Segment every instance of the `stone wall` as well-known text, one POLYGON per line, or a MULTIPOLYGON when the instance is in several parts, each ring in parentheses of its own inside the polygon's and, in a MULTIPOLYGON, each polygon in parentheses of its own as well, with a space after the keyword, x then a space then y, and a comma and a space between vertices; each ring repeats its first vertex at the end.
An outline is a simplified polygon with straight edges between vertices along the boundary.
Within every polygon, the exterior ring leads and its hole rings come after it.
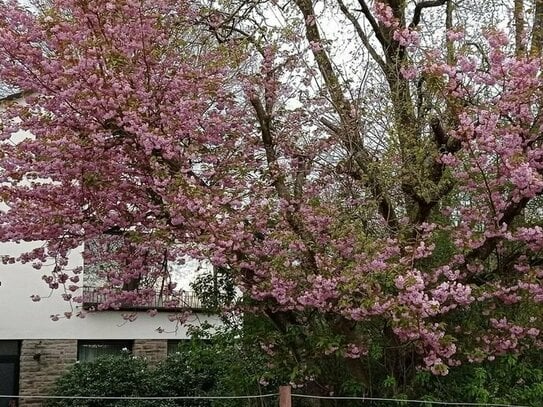
MULTIPOLYGON (((21 346, 19 388, 19 393, 21 396, 30 395, 42 395, 50 393, 53 384, 77 359, 77 340, 24 340, 21 346)), ((42 405, 43 400, 31 399, 21 399, 18 407, 36 407, 42 405)))
MULTIPOLYGON (((77 340, 23 340, 21 347, 19 385, 19 396, 26 396, 45 395, 49 394, 55 381, 77 360, 77 340)), ((151 367, 167 356, 167 340, 160 340, 134 340, 133 349, 133 354, 147 359, 151 367)), ((43 406, 43 400, 22 398, 19 403, 19 407, 39 407, 43 406)))
POLYGON ((133 346, 132 350, 134 355, 142 357, 146 359, 150 366, 154 365, 160 361, 166 358, 167 354, 167 340, 135 340, 133 346))

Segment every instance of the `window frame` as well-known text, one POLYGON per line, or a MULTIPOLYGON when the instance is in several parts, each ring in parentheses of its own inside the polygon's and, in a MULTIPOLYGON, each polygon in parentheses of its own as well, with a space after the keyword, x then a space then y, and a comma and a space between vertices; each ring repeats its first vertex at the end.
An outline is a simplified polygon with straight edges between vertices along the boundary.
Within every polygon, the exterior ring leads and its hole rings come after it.
POLYGON ((122 353, 122 349, 126 348, 131 354, 134 346, 134 340, 130 339, 110 340, 111 339, 103 340, 91 340, 77 340, 77 362, 91 362, 102 356, 116 355, 116 351, 106 352, 89 359, 87 358, 82 358, 83 354, 83 350, 87 346, 92 345, 96 345, 96 348, 106 348, 110 346, 120 347, 121 348, 118 354, 121 355, 122 353))

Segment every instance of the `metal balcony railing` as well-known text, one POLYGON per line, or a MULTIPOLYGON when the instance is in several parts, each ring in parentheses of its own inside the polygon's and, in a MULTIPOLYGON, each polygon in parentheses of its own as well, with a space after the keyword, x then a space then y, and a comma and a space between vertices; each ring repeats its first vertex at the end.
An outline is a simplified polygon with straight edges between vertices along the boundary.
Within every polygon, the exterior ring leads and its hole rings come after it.
MULTIPOLYGON (((148 298, 144 301, 139 300, 135 302, 120 303, 115 309, 124 310, 146 310, 155 309, 159 311, 167 311, 174 312, 180 310, 203 310, 202 304, 195 292, 189 291, 184 291, 180 294, 172 295, 164 295, 158 290, 153 297, 148 298)), ((82 305, 84 309, 88 309, 97 308, 100 304, 104 304, 108 302, 108 295, 95 287, 85 286, 83 289, 83 301, 82 305)))

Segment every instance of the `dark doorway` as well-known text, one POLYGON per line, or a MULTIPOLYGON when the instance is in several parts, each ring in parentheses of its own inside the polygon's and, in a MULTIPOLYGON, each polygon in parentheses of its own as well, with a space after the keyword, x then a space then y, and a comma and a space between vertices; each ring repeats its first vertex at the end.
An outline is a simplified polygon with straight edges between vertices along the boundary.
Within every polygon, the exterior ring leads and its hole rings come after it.
MULTIPOLYGON (((12 341, 0 340, 0 395, 18 395, 18 389, 19 365, 20 349, 20 341, 12 341)), ((17 399, 0 398, 0 407, 12 407, 17 405, 17 399)))

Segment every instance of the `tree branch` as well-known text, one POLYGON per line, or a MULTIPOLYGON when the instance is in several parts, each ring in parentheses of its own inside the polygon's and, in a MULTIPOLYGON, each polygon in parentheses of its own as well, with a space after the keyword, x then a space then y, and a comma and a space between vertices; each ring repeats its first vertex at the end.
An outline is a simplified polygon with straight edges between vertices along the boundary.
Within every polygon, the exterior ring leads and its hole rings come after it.
MULTIPOLYGON (((261 129, 262 139, 266 155, 266 159, 274 180, 274 186, 279 197, 288 201, 291 201, 291 195, 286 185, 284 175, 280 173, 276 173, 279 169, 277 165, 277 155, 275 149, 275 144, 271 132, 271 118, 269 114, 258 97, 254 96, 249 99, 255 111, 261 129)), ((307 231, 299 217, 293 210, 287 210, 285 214, 286 219, 293 231, 304 243, 307 249, 305 255, 305 264, 312 272, 316 274, 318 269, 314 250, 316 246, 315 240, 311 234, 307 231)), ((297 179, 296 182, 302 182, 297 179)), ((301 197, 301 191, 299 193, 301 197)))
POLYGON ((312 164, 312 163, 308 156, 300 154, 296 157, 297 159, 297 167, 295 172, 294 183, 294 198, 298 200, 301 199, 303 191, 303 187, 305 183, 308 174, 309 174, 312 164))
POLYGON ((409 26, 411 28, 417 27, 420 22, 421 17, 423 9, 428 8, 437 7, 441 6, 450 1, 451 0, 427 0, 429 1, 424 1, 417 3, 414 12, 413 18, 409 26))
MULTIPOLYGON (((465 256, 466 263, 469 263, 470 261, 479 260, 483 261, 487 259, 490 254, 494 251, 498 243, 501 239, 501 237, 495 236, 489 238, 479 247, 473 250, 465 256)), ((498 226, 505 224, 510 224, 522 211, 531 199, 527 197, 523 197, 519 202, 512 202, 503 212, 501 219, 497 222, 498 226)))
POLYGON ((361 8, 360 12, 361 11, 370 24, 376 36, 382 47, 386 50, 390 44, 383 34, 378 23, 373 16, 369 8, 364 0, 357 0, 361 8))
MULTIPOLYGON (((275 145, 271 133, 271 118, 265 109, 260 99, 256 96, 252 96, 249 100, 255 111, 261 132, 261 136, 265 151, 268 164, 272 173, 276 172, 277 157, 275 149, 275 145)), ((274 181, 274 185, 279 196, 284 199, 288 200, 291 198, 285 183, 284 175, 280 174, 273 174, 274 181)))
POLYGON ((21 91, 13 93, 0 98, 0 104, 4 102, 8 102, 12 101, 19 100, 33 93, 33 91, 21 91))
MULTIPOLYGON (((337 126, 325 118, 321 118, 321 122, 342 140, 352 158, 367 177, 371 193, 378 204, 379 212, 392 230, 397 231, 399 227, 392 204, 386 196, 385 191, 371 166, 372 158, 361 142, 352 142, 360 138, 359 130, 352 115, 351 103, 344 95, 338 78, 328 55, 324 49, 313 50, 314 56, 333 103, 341 121, 341 126, 337 126)), ((306 29, 306 37, 309 42, 321 43, 320 33, 314 20, 314 10, 311 0, 296 0, 297 5, 304 17, 306 29)))
POLYGON ((387 69, 387 65, 370 43, 368 37, 364 32, 360 24, 354 15, 349 11, 345 5, 342 0, 337 0, 340 8, 343 13, 349 20, 353 25, 357 33, 363 44, 373 59, 381 68, 385 73, 387 69))

